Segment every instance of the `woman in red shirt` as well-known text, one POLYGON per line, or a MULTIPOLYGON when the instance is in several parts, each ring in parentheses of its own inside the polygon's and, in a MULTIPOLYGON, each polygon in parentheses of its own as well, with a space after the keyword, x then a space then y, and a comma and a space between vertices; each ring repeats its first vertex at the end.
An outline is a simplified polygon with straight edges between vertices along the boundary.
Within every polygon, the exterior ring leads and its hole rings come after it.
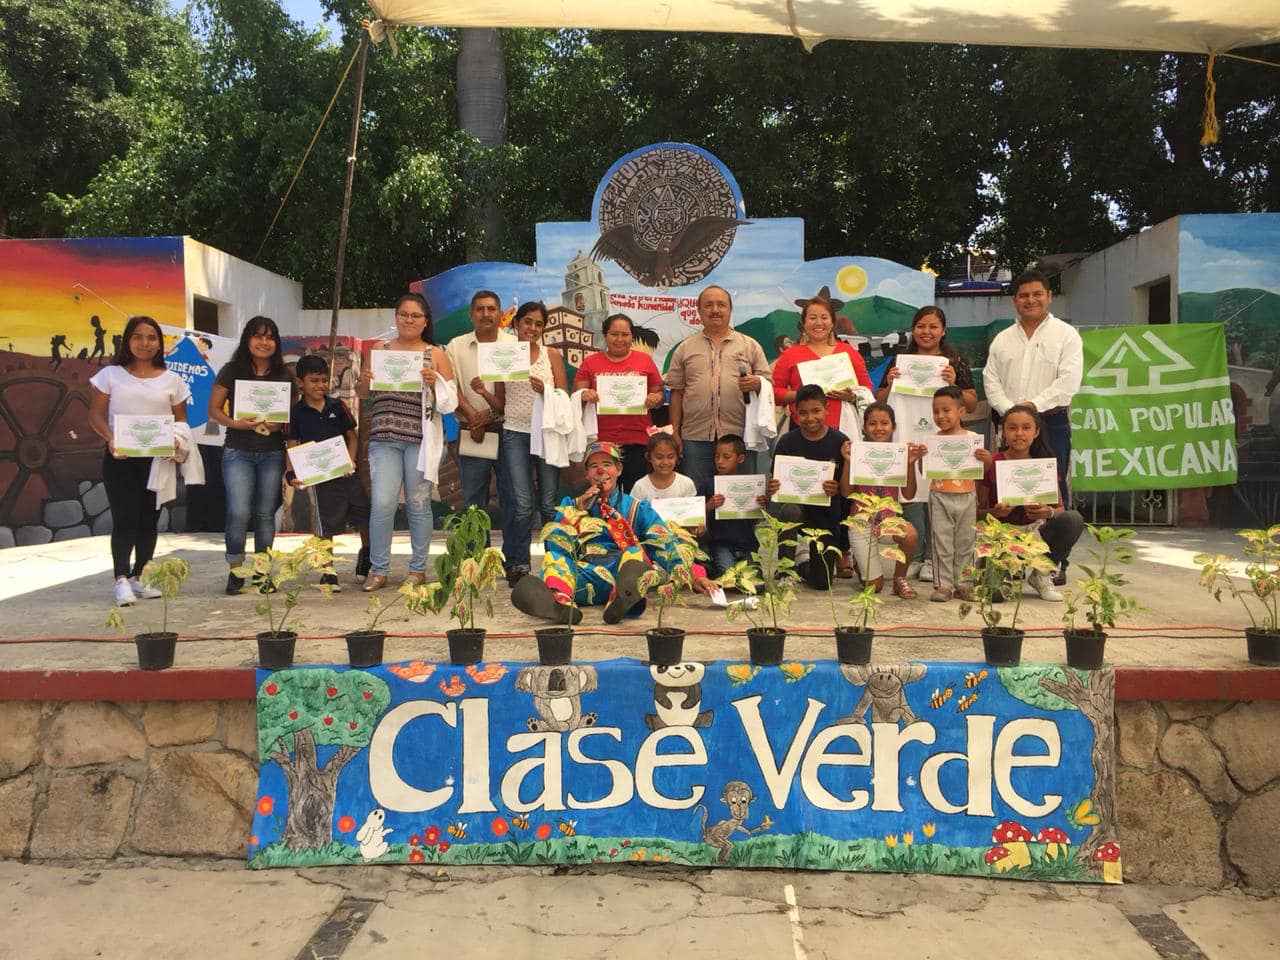
MULTIPOLYGON (((608 317, 602 326, 606 349, 587 356, 575 373, 574 390, 585 390, 584 401, 592 403, 599 403, 599 377, 639 373, 647 378, 648 390, 645 403, 648 411, 661 405, 664 397, 662 377, 650 355, 633 348, 633 323, 627 315, 619 313, 608 317)), ((619 483, 624 492, 629 491, 634 482, 648 473, 645 452, 653 419, 647 411, 643 414, 603 415, 598 416, 599 440, 619 445, 623 454, 623 469, 619 483)))
MULTIPOLYGON (((796 419, 795 397, 802 384, 798 366, 802 362, 815 360, 836 353, 848 354, 858 384, 870 389, 871 383, 862 357, 853 346, 835 337, 835 316, 844 301, 830 299, 828 288, 824 287, 819 293, 810 299, 796 302, 802 308, 799 325, 800 341, 783 352, 774 363, 772 380, 776 404, 788 406, 793 425, 796 419)), ((841 402, 854 400, 852 389, 826 390, 828 401, 826 423, 831 429, 839 429, 841 402)))

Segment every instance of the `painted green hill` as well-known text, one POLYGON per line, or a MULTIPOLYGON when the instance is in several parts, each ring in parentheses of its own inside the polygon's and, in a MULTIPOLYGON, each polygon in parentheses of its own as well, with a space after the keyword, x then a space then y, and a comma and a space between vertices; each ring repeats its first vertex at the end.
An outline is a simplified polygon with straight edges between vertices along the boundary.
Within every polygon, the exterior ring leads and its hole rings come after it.
POLYGON ((1179 323, 1224 322, 1230 362, 1263 369, 1272 367, 1280 350, 1280 293, 1255 288, 1230 288, 1214 292, 1185 292, 1179 294, 1179 323))

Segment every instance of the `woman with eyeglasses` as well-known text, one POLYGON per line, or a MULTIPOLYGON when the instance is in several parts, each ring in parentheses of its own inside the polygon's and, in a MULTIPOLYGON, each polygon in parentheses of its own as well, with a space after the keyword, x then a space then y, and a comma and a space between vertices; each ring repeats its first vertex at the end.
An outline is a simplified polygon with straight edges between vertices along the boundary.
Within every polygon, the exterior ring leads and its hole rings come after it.
POLYGON ((357 397, 371 399, 368 452, 371 492, 370 529, 370 571, 362 590, 372 592, 386 587, 390 571, 391 545, 396 509, 403 489, 411 543, 407 582, 420 584, 426 581, 426 565, 433 526, 432 487, 438 480, 438 469, 443 447, 441 415, 452 411, 457 403, 452 367, 443 349, 435 345, 430 310, 424 298, 415 292, 400 296, 395 307, 396 337, 383 342, 379 349, 421 353, 422 391, 371 391, 372 369, 366 362, 356 388, 357 397))

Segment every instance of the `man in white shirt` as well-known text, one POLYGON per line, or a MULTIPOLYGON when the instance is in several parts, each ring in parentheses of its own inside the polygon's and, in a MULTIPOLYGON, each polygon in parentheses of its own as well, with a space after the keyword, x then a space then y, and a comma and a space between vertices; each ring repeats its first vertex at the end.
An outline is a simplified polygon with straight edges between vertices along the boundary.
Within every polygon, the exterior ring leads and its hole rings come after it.
POLYGON ((1014 404, 1023 403, 1034 406, 1045 423, 1046 435, 1058 462, 1059 486, 1064 506, 1070 506, 1069 482, 1071 435, 1069 412, 1071 400, 1080 387, 1083 367, 1082 341, 1078 331, 1049 312, 1052 297, 1046 277, 1037 271, 1027 271, 1015 278, 1011 286, 1017 322, 997 335, 992 341, 983 375, 983 384, 988 402, 998 415, 1003 416, 1014 404))

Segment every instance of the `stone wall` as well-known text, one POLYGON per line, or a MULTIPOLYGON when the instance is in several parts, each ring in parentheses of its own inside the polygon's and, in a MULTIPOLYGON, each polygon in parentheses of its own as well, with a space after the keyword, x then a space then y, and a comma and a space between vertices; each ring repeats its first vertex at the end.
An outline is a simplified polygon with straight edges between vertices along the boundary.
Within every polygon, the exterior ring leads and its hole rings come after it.
MULTIPOLYGON (((256 795, 256 720, 251 702, 49 703, 0 702, 0 839, 0 857, 41 859, 109 858, 121 855, 244 857, 256 795)), ((1280 890, 1280 754, 1270 736, 1280 725, 1280 703, 1140 702, 1117 705, 1117 805, 1126 880, 1214 887, 1232 885, 1280 890)))
MULTIPOLYGON (((35 545, 83 537, 105 535, 111 533, 112 519, 104 486, 101 481, 83 480, 79 482, 77 499, 45 500, 42 509, 42 523, 26 524, 14 527, 0 526, 0 547, 35 545)), ((160 532, 184 529, 185 507, 181 492, 177 501, 161 509, 158 528, 160 532)))
POLYGON ((1272 738, 1280 724, 1280 701, 1241 703, 1200 701, 1155 703, 1135 702, 1117 704, 1117 772, 1116 795, 1125 877, 1152 882, 1214 887, 1235 884, 1266 889, 1280 889, 1280 752, 1272 738))

